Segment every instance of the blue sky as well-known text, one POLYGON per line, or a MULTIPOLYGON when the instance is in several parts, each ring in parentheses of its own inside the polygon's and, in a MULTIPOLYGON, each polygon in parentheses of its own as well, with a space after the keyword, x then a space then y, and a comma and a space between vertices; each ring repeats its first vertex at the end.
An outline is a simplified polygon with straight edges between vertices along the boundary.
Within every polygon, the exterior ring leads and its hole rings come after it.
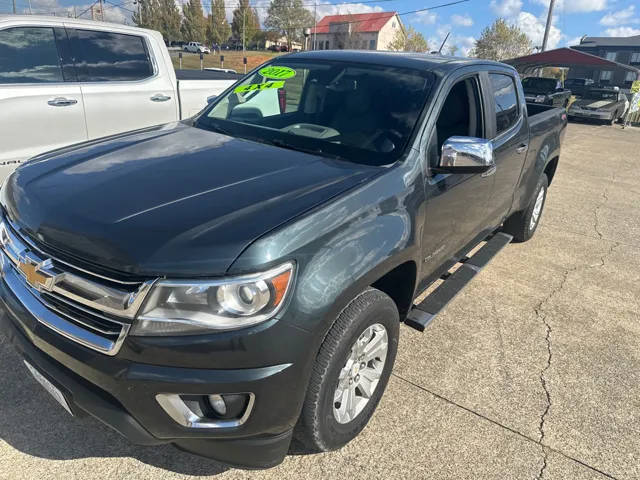
MULTIPOLYGON (((470 0, 464 3, 401 17, 405 25, 412 26, 427 38, 431 48, 437 48, 447 32, 452 32, 447 45, 454 44, 460 48, 459 53, 467 53, 482 30, 499 17, 504 17, 511 23, 516 24, 530 37, 534 45, 541 45, 549 0, 470 0)), ((576 44, 582 35, 599 36, 619 36, 640 35, 640 3, 636 0, 556 0, 553 26, 549 40, 549 48, 576 44)), ((454 0, 385 0, 355 4, 350 0, 349 4, 340 5, 338 0, 302 0, 304 4, 318 3, 318 15, 394 10, 401 13, 450 2, 454 0)), ((75 6, 77 14, 86 9, 92 0, 30 0, 32 11, 36 13, 55 13, 66 16, 75 6)), ((131 11, 136 8, 133 0, 105 0, 105 19, 118 22, 130 22, 131 11)), ((257 6, 261 18, 266 12, 269 0, 250 0, 257 6)), ((9 13, 12 8, 12 0, 0 0, 0 13, 9 13)), ((19 11, 28 12, 29 0, 16 0, 19 11)), ((234 6, 238 0, 225 0, 229 7, 234 6)), ((202 0, 206 7, 210 0, 202 0)), ((232 9, 227 8, 229 19, 232 9)), ((187 0, 175 0, 179 3, 187 0)))

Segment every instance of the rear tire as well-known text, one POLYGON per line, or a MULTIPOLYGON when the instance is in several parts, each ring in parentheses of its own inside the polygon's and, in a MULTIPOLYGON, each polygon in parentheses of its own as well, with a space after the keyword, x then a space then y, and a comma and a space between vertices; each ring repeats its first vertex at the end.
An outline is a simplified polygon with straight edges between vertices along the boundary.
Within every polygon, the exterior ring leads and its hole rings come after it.
POLYGON ((340 314, 328 333, 316 358, 301 415, 296 428, 296 437, 311 450, 317 452, 334 450, 343 446, 357 436, 369 421, 387 385, 396 356, 399 334, 399 314, 395 303, 388 295, 374 288, 369 288, 355 298, 340 314))
POLYGON ((515 213, 505 221, 502 231, 513 236, 515 242, 524 242, 529 240, 534 234, 539 224, 546 201, 548 186, 548 180, 547 175, 543 173, 540 178, 537 184, 531 201, 527 208, 523 211, 515 213))

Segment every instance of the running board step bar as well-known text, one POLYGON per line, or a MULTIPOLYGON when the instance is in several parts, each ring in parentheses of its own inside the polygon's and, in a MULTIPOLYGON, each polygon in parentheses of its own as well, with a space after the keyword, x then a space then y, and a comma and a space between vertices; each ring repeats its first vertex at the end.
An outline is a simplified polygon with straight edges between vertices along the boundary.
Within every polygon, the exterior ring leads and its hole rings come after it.
POLYGON ((501 250, 512 241, 512 236, 505 233, 499 232, 488 238, 485 244, 472 257, 465 257, 460 260, 461 265, 455 272, 441 276, 443 282, 428 295, 421 303, 414 305, 404 321, 407 325, 422 332, 432 322, 434 318, 497 254, 501 250))

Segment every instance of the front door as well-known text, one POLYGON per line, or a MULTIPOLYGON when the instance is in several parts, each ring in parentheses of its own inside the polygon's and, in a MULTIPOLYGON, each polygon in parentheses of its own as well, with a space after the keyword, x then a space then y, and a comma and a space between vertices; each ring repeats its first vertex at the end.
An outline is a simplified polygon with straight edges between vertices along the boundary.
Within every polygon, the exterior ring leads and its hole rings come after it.
POLYGON ((486 108, 481 91, 480 79, 474 74, 457 80, 448 91, 440 109, 438 116, 427 145, 426 154, 429 165, 425 183, 426 202, 426 222, 423 235, 423 271, 431 273, 438 267, 455 259, 457 252, 488 228, 488 207, 487 203, 493 187, 494 177, 491 171, 484 174, 435 174, 430 170, 438 164, 443 143, 452 136, 463 136, 484 138, 486 133, 484 113, 486 108))

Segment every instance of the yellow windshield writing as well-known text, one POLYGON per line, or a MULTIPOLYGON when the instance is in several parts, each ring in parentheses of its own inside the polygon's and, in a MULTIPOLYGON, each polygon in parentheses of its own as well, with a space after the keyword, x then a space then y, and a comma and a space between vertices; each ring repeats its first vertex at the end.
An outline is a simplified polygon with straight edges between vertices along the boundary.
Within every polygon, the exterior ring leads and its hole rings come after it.
POLYGON ((269 89, 273 89, 284 88, 285 81, 272 81, 259 84, 253 84, 243 85, 239 86, 234 89, 234 93, 244 93, 254 91, 259 91, 269 89))

